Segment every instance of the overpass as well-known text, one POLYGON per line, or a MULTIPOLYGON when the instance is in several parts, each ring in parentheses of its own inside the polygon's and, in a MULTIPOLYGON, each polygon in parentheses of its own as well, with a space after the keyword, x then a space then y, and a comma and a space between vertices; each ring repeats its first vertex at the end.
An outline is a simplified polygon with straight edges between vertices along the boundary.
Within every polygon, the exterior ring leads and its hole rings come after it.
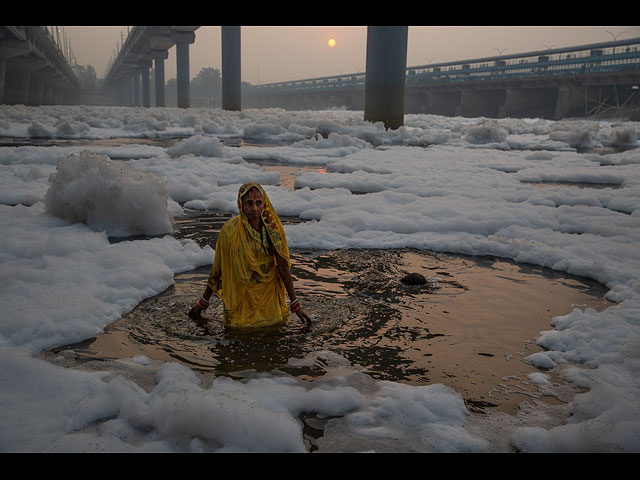
MULTIPOLYGON (((168 57, 168 51, 171 47, 176 46, 177 74, 177 92, 178 108, 190 108, 189 45, 195 42, 195 32, 199 26, 135 26, 128 35, 106 75, 104 85, 110 92, 114 102, 121 105, 150 107, 151 103, 150 68, 154 67, 154 85, 156 106, 165 107, 165 83, 164 62, 168 57)), ((240 54, 240 26, 222 26, 222 64, 225 75, 223 79, 223 108, 231 110, 240 110, 240 54)))
MULTIPOLYGON (((365 120, 383 120, 387 126, 401 125, 403 113, 428 113, 465 116, 562 118, 568 116, 584 116, 622 107, 640 110, 640 38, 518 54, 410 67, 406 67, 407 27, 367 27, 367 72, 260 85, 240 90, 240 27, 222 26, 222 108, 229 110, 240 110, 240 99, 248 108, 277 107, 292 109, 316 109, 339 107, 365 111, 365 120)), ((46 27, 0 27, 0 103, 35 105, 53 103, 74 103, 80 88, 79 81, 46 27)), ((171 47, 176 46, 178 93, 178 107, 190 107, 189 45, 195 41, 196 26, 139 26, 132 29, 106 74, 104 85, 110 93, 113 105, 151 106, 149 69, 155 67, 155 106, 164 106, 164 62, 171 47)))
POLYGON ((0 104, 16 104, 33 105, 74 103, 81 88, 79 80, 47 27, 41 26, 0 26, 0 104))
MULTIPOLYGON (((153 63, 155 70, 155 90, 156 106, 165 106, 165 87, 164 62, 168 57, 168 49, 176 45, 178 108, 190 107, 189 45, 195 41, 195 32, 199 26, 136 26, 128 35, 106 75, 104 85, 110 92, 115 104, 150 107, 150 69, 153 63)), ((403 123, 404 91, 408 26, 370 26, 367 30, 367 70, 366 81, 369 93, 365 97, 365 120, 384 121, 387 126, 394 128, 403 123)), ((222 70, 222 108, 226 110, 241 110, 241 26, 221 26, 222 70)))
MULTIPOLYGON (((640 110, 640 38, 468 60, 407 67, 406 72, 405 101, 405 113, 429 113, 449 116, 526 117, 538 117, 556 119, 572 116, 582 117, 620 108, 640 110)), ((359 110, 363 108, 366 73, 356 73, 259 85, 245 92, 244 104, 252 108, 279 107, 290 109, 317 109, 337 107, 359 110)))
POLYGON ((178 88, 178 103, 180 107, 189 107, 189 45, 195 41, 195 31, 200 27, 196 26, 135 26, 129 33, 107 73, 104 80, 104 87, 109 90, 116 104, 131 106, 141 105, 146 107, 150 107, 150 87, 149 80, 151 67, 155 65, 155 90, 156 106, 165 106, 165 85, 164 62, 168 57, 168 50, 176 45, 178 88))
MULTIPOLYGON (((176 46, 178 107, 185 108, 190 107, 189 45, 195 41, 195 32, 200 26, 136 26, 131 30, 108 70, 103 86, 111 95, 113 104, 150 107, 150 68, 154 63, 156 106, 164 107, 165 90, 164 62, 168 57, 169 48, 176 46)), ((54 41, 46 27, 0 27, 0 77, 2 89, 1 103, 36 105, 51 103, 74 103, 67 92, 80 93, 80 83, 54 41)), ((395 128, 403 123, 404 109, 404 91, 408 26, 369 26, 367 33, 367 76, 368 92, 365 96, 365 121, 384 121, 388 127, 395 128)), ((241 26, 222 26, 222 108, 228 110, 241 110, 241 26)))

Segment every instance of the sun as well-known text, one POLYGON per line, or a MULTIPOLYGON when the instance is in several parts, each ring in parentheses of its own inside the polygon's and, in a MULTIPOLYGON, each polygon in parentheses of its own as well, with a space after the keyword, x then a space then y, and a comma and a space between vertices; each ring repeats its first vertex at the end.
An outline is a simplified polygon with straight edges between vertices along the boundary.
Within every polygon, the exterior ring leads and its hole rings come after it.
POLYGON ((336 44, 336 43, 335 39, 331 38, 330 40, 329 38, 328 44, 330 47, 334 47, 336 44))

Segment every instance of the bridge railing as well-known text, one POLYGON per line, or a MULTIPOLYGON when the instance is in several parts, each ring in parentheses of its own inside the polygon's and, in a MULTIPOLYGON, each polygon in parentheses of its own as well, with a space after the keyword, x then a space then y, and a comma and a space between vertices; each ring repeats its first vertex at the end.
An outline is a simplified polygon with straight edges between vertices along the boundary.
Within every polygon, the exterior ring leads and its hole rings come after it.
MULTIPOLYGON (((640 37, 630 40, 586 45, 518 54, 497 56, 465 61, 448 62, 411 67, 407 68, 407 86, 413 86, 437 83, 461 82, 569 75, 601 73, 629 70, 640 70, 640 37)), ((303 91, 364 88, 365 80, 365 73, 357 73, 264 84, 255 86, 246 93, 255 95, 303 91)))

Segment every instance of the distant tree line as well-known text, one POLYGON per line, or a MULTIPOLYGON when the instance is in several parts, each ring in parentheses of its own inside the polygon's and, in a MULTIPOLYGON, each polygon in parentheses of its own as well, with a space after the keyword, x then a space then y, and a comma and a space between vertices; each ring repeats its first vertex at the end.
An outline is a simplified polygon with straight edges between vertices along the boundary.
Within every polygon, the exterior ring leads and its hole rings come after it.
POLYGON ((96 72, 93 66, 89 65, 87 66, 75 65, 73 69, 80 83, 82 89, 86 91, 95 91, 98 87, 98 81, 96 72))
MULTIPOLYGON (((217 68, 209 67, 205 67, 200 70, 197 76, 190 81, 191 106, 220 106, 222 93, 222 78, 221 71, 217 68)), ((87 66, 75 65, 73 68, 80 82, 82 89, 88 94, 94 93, 100 90, 104 82, 103 78, 97 78, 96 72, 93 66, 89 65, 87 66)), ((165 85, 165 97, 167 106, 176 106, 177 102, 177 78, 172 78, 167 81, 165 85)), ((155 80, 154 69, 150 69, 150 93, 153 105, 155 102, 155 80)), ((253 88, 253 85, 247 82, 242 82, 241 89, 253 88)))
MULTIPOLYGON (((206 67, 201 69, 197 76, 190 81, 190 91, 192 95, 202 96, 213 95, 221 92, 222 86, 222 81, 220 69, 210 67, 206 67)), ((177 90, 177 78, 172 78, 166 82, 167 89, 177 90)))
MULTIPOLYGON (((221 106, 222 79, 221 70, 211 67, 203 67, 200 71, 190 82, 191 106, 221 106)), ((166 91, 165 93, 168 106, 176 102, 177 92, 177 78, 171 78, 166 83, 166 91)), ((253 87, 249 82, 242 82, 241 89, 253 87)))

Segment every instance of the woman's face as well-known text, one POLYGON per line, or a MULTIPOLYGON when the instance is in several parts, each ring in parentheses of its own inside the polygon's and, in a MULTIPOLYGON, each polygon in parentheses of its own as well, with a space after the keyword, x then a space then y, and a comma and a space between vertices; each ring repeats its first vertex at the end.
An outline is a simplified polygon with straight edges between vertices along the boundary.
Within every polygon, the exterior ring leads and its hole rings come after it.
POLYGON ((263 198, 261 194, 257 189, 253 188, 242 198, 242 203, 243 213, 247 216, 250 221, 254 221, 259 220, 261 214, 264 209, 264 202, 263 198))

